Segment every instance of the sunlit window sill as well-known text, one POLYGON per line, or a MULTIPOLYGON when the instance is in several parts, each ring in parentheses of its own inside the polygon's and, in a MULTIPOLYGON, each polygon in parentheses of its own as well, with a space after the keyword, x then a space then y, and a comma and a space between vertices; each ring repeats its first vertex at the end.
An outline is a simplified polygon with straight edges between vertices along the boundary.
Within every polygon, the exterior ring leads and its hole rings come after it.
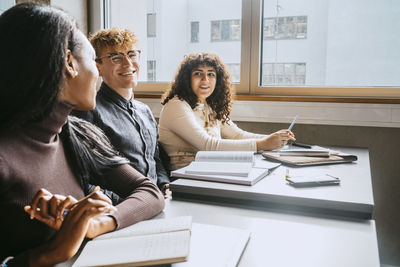
MULTIPOLYGON (((347 98, 326 98, 325 102, 320 100, 303 98, 287 97, 282 97, 282 99, 271 97, 249 96, 238 96, 233 107, 231 116, 234 121, 263 122, 278 123, 290 123, 294 116, 298 114, 300 116, 296 123, 305 124, 330 125, 364 126, 377 127, 400 127, 400 107, 399 100, 393 99, 356 99, 350 99, 346 102, 347 98), (336 99, 337 102, 331 101, 336 99)), ((160 103, 160 94, 155 95, 147 94, 146 95, 136 94, 135 98, 149 105, 155 117, 159 117, 162 106, 160 103)))

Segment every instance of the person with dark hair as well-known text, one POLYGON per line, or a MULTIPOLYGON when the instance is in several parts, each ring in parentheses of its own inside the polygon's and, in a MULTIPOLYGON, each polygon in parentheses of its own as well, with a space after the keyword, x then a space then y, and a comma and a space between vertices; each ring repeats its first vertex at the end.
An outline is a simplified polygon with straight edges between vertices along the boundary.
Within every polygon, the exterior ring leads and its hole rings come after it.
POLYGON ((19 4, 0 14, 0 33, 2 40, 0 48, 3 53, 0 68, 0 208, 2 212, 0 223, 0 262, 6 262, 7 266, 50 266, 69 259, 77 252, 84 238, 92 238, 152 217, 162 211, 164 203, 162 194, 152 182, 129 165, 127 160, 115 151, 103 133, 94 125, 69 115, 72 109, 86 110, 95 108, 96 84, 98 73, 95 63, 95 52, 82 32, 77 29, 75 21, 69 15, 55 8, 33 4, 19 4))
POLYGON ((168 188, 170 182, 168 173, 164 165, 168 158, 164 151, 160 151, 158 140, 158 125, 149 107, 143 103, 134 99, 133 89, 137 85, 140 67, 139 60, 141 52, 138 48, 136 35, 131 30, 114 27, 110 29, 101 30, 94 34, 89 39, 96 52, 96 61, 98 69, 103 81, 96 98, 97 104, 95 110, 85 111, 74 111, 72 114, 88 121, 101 128, 109 138, 113 146, 130 161, 131 166, 146 176, 159 187, 166 198, 170 193, 168 188))
POLYGON ((269 135, 263 135, 247 132, 237 127, 230 119, 230 113, 232 105, 233 91, 229 73, 225 65, 217 54, 209 53, 195 53, 185 57, 179 68, 170 89, 164 94, 162 102, 163 108, 160 115, 159 128, 160 142, 170 158, 170 169, 174 170, 188 165, 193 160, 197 151, 204 150, 245 150, 249 151, 281 149, 289 140, 295 140, 293 133, 289 130, 281 130, 269 135))

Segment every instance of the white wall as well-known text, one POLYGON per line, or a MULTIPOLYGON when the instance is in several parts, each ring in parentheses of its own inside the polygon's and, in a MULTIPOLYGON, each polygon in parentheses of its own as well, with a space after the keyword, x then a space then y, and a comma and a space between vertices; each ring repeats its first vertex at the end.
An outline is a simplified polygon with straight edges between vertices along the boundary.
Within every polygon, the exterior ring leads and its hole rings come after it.
POLYGON ((87 5, 87 1, 77 0, 67 0, 69 1, 61 0, 51 0, 50 2, 52 7, 53 6, 58 7, 64 10, 74 17, 76 20, 81 31, 86 34, 88 33, 88 20, 87 5))

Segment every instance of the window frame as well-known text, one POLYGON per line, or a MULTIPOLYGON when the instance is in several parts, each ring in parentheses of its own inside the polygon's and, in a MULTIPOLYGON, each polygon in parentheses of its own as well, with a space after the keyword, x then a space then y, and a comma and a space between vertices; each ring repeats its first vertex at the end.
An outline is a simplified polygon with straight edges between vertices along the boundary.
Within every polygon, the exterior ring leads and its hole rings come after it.
MULTIPOLYGON (((262 55, 261 47, 262 43, 261 36, 261 31, 263 31, 263 24, 261 20, 264 20, 263 15, 263 0, 242 0, 241 35, 241 51, 240 74, 240 82, 233 85, 234 89, 238 95, 237 99, 246 98, 250 98, 257 101, 300 101, 333 102, 351 102, 358 103, 362 102, 371 103, 400 103, 400 87, 333 87, 311 86, 261 86, 261 63, 262 55)), ((134 91, 143 96, 147 94, 152 95, 160 95, 170 86, 170 82, 139 82, 134 91)), ((92 10, 93 14, 100 11, 92 10)), ((107 4, 105 6, 101 8, 107 8, 107 4)), ((103 3, 109 0, 103 0, 103 3)), ((104 18, 108 17, 105 14, 104 18)))

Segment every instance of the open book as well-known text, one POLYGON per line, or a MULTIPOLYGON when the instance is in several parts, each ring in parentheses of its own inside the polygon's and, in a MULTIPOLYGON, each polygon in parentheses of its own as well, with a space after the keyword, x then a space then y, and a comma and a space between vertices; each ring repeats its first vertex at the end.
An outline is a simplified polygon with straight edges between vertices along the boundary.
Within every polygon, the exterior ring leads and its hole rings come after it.
POLYGON ((196 160, 186 167, 171 172, 171 177, 211 181, 247 185, 253 185, 266 176, 274 169, 280 165, 280 164, 265 161, 261 164, 255 163, 254 152, 246 151, 199 151, 196 155, 196 160), (237 167, 242 164, 247 164, 247 167, 237 167), (201 164, 201 168, 197 166, 197 162, 201 164))
POLYGON ((166 219, 159 219, 144 221, 123 229, 100 236, 87 243, 76 261, 72 267, 85 266, 144 266, 185 261, 189 255, 190 247, 190 241, 192 221, 192 217, 188 216, 180 217, 166 219))
POLYGON ((240 176, 247 177, 253 166, 254 162, 254 152, 248 151, 200 151, 196 153, 195 161, 191 162, 189 166, 186 167, 185 173, 190 174, 213 175, 223 175, 240 176))

